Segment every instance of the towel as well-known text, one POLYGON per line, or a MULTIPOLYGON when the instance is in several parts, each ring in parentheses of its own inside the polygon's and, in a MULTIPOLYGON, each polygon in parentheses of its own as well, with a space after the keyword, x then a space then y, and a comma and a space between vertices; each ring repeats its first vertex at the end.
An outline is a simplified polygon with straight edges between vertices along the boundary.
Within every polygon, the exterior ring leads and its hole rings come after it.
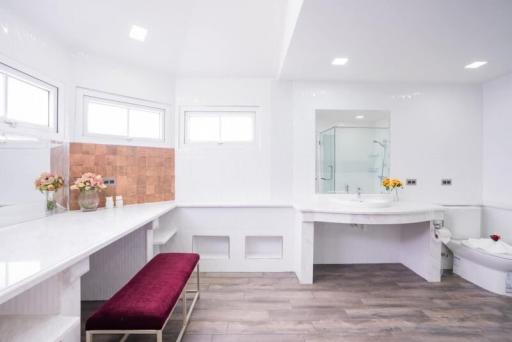
POLYGON ((483 238, 479 239, 469 239, 462 242, 465 246, 472 248, 476 248, 481 249, 489 253, 494 254, 512 254, 512 246, 500 240, 494 241, 489 238, 483 238))

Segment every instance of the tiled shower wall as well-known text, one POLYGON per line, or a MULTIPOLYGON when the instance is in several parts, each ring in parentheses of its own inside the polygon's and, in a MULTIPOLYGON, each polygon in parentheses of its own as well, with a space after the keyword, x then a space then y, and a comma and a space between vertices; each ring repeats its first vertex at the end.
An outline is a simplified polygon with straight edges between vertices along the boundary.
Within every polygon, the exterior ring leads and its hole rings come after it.
MULTIPOLYGON (((175 169, 174 164, 175 158, 174 149, 166 148, 136 147, 98 144, 70 143, 70 184, 86 172, 101 174, 105 178, 115 178, 116 185, 110 186, 100 195, 100 206, 104 206, 105 196, 111 196, 122 195, 125 204, 130 204, 174 200, 175 196, 175 169)), ((78 197, 78 191, 70 191, 70 210, 79 209, 77 201, 78 197)))

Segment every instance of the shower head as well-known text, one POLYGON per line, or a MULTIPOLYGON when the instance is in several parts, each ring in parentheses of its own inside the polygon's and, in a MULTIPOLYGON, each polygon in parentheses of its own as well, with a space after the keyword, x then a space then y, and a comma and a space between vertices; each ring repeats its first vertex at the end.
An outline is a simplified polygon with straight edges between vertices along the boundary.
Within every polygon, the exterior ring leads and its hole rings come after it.
POLYGON ((377 140, 373 140, 373 143, 377 144, 384 148, 386 147, 387 142, 388 141, 384 140, 381 142, 377 140))

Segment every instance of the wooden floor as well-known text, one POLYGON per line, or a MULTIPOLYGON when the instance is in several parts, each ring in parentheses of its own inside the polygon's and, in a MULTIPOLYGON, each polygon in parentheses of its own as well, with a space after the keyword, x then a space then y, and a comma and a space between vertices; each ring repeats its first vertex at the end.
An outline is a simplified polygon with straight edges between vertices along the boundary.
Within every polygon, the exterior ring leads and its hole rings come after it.
MULTIPOLYGON (((498 342, 512 341, 512 299, 492 294, 473 285, 454 275, 444 277, 442 283, 428 283, 401 265, 395 264, 379 265, 315 265, 315 285, 300 285, 293 273, 204 273, 201 280, 202 294, 192 318, 184 342, 247 342, 379 341, 494 341, 498 342)), ((173 341, 180 326, 179 317, 177 313, 166 330, 164 341, 173 341)), ((87 318, 101 302, 83 302, 83 317, 87 318)), ((132 336, 127 341, 154 341, 154 337, 132 336)), ((93 341, 116 341, 120 338, 106 336, 93 341)))

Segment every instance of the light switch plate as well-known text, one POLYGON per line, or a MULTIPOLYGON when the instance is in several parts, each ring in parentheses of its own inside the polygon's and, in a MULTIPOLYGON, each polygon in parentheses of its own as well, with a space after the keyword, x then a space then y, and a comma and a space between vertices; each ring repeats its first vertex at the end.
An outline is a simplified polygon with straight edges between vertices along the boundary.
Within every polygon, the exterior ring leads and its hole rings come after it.
POLYGON ((110 186, 115 186, 116 182, 115 178, 113 177, 109 177, 111 178, 104 178, 103 180, 105 185, 110 186))
POLYGON ((444 186, 451 186, 452 184, 452 179, 445 178, 447 179, 442 179, 441 181, 441 185, 444 186))

